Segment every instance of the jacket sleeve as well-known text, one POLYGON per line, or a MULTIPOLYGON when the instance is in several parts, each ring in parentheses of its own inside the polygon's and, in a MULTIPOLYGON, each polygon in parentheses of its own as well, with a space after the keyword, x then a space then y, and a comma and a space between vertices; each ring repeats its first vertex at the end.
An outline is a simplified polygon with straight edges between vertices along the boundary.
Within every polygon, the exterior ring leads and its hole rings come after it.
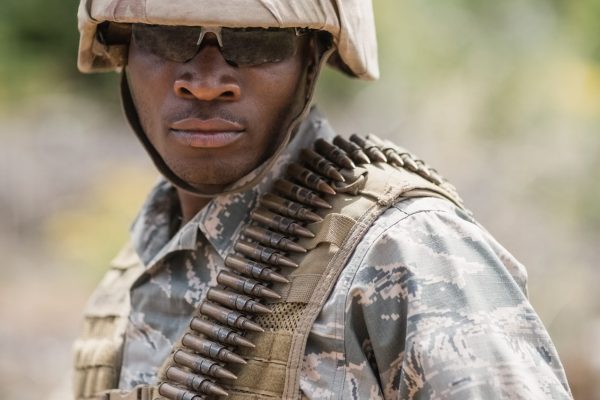
POLYGON ((344 329, 346 358, 345 365, 351 366, 366 358, 372 374, 377 378, 381 398, 394 399, 570 399, 571 395, 560 360, 545 328, 527 299, 525 269, 483 229, 464 212, 440 200, 430 200, 432 207, 415 207, 418 201, 399 207, 383 216, 392 220, 365 238, 364 251, 358 250, 348 266, 356 265, 355 272, 346 297, 344 329))

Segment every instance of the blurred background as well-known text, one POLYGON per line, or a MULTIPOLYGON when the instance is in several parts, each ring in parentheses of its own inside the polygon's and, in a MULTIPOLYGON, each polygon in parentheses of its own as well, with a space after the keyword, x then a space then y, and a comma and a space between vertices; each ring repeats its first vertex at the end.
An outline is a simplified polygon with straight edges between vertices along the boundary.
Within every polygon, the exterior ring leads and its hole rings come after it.
MULTIPOLYGON (((600 254, 600 0, 503 0, 455 0, 451 2, 412 0, 376 0, 382 79, 374 84, 351 81, 331 70, 322 79, 317 100, 341 134, 377 132, 414 151, 454 182, 479 221, 528 267, 530 298, 558 347, 576 399, 600 399, 600 254)), ((122 119, 117 92, 117 74, 83 76, 76 69, 76 0, 1 0, 0 7, 0 252, 3 264, 0 270, 0 398, 10 400, 69 399, 58 391, 70 369, 70 344, 77 334, 83 306, 109 261, 127 237, 130 223, 157 174, 122 119)))

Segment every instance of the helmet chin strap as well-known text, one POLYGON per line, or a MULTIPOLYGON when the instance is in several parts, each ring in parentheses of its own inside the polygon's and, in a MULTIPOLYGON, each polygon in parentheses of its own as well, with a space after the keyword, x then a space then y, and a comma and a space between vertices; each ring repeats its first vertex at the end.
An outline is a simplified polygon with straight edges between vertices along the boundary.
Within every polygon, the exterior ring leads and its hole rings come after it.
POLYGON ((323 52, 319 49, 317 44, 314 51, 319 53, 318 65, 311 71, 309 71, 307 92, 305 102, 300 113, 290 122, 285 135, 278 147, 270 157, 259 167, 260 169, 256 175, 246 183, 238 185, 234 184, 219 192, 207 192, 193 185, 177 175, 166 163, 152 144, 145 133, 140 122, 139 117, 132 98, 125 70, 123 71, 121 79, 121 99, 124 112, 130 125, 150 156, 155 165, 164 177, 176 186, 197 196, 207 198, 244 191, 258 184, 287 146, 295 130, 308 115, 315 90, 318 75, 334 49, 330 48, 323 52))

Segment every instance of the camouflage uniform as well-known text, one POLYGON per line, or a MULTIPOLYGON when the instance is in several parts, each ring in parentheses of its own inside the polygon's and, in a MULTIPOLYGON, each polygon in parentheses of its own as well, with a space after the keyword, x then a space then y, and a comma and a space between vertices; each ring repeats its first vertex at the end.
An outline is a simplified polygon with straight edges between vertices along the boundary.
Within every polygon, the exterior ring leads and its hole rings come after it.
MULTIPOLYGON (((447 201, 435 198, 419 198, 400 201, 380 216, 356 248, 312 328, 306 348, 300 386, 303 398, 320 399, 464 399, 468 398, 569 399, 571 395, 559 359, 547 333, 526 297, 526 273, 523 267, 466 213, 447 201)), ((130 389, 141 383, 155 383, 157 371, 189 322, 195 309, 223 267, 223 262, 257 198, 282 171, 282 166, 302 148, 319 137, 331 138, 333 134, 325 120, 314 111, 275 166, 259 185, 245 192, 216 197, 186 225, 177 230, 177 196, 172 185, 163 180, 156 185, 133 226, 131 242, 145 269, 133 285, 112 289, 112 296, 131 296, 119 383, 119 388, 130 389)))
MULTIPOLYGON (((526 299, 525 269, 463 210, 440 198, 426 197, 400 200, 378 218, 356 247, 312 326, 307 342, 299 386, 303 398, 376 399, 454 399, 477 398, 570 399, 571 395, 557 354, 540 320, 526 299)), ((288 146, 288 140, 310 104, 318 72, 326 61, 352 77, 368 80, 378 78, 377 46, 371 1, 365 0, 227 0, 193 0, 150 1, 128 0, 81 0, 78 17, 81 36, 78 65, 83 72, 119 70, 127 63, 128 44, 99 40, 98 25, 135 23, 194 26, 308 28, 329 33, 334 46, 324 49, 302 112, 290 125, 280 146, 263 166, 214 199, 190 221, 180 228, 177 193, 171 183, 161 180, 153 190, 132 228, 131 244, 136 251, 124 249, 90 301, 81 341, 76 344, 77 400, 91 400, 97 391, 116 386, 126 390, 143 383, 156 384, 157 373, 215 280, 260 194, 269 190, 274 179, 284 173, 284 166, 319 137, 332 138, 333 134, 326 122, 313 111, 288 146)), ((128 119, 164 176, 186 190, 153 149, 141 127, 128 87, 122 86, 122 97, 128 119)))

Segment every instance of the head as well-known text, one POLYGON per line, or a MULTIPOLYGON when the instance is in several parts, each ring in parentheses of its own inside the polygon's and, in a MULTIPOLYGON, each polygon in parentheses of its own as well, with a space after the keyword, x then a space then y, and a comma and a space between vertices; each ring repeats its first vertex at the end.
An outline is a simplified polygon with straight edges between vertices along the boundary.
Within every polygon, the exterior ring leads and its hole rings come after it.
MULTIPOLYGON (((278 11, 279 16, 286 13, 290 16, 270 23, 260 9, 251 5, 255 0, 237 0, 226 9, 213 0, 205 0, 203 6, 197 4, 176 8, 183 14, 174 16, 171 10, 147 10, 136 1, 87 0, 80 6, 80 27, 82 38, 79 65, 84 70, 101 69, 106 66, 123 70, 122 94, 127 115, 138 136, 163 174, 180 188, 205 196, 218 194, 259 166, 264 170, 285 147, 307 111, 321 64, 325 61, 332 43, 337 43, 337 51, 333 61, 343 71, 360 77, 356 53, 344 60, 340 46, 339 26, 327 30, 323 21, 313 20, 299 21, 289 5, 278 11), (103 24, 95 27, 91 47, 86 47, 86 34, 91 28, 87 17, 103 24), (337 39, 331 31, 339 33, 337 39), (312 29, 317 24, 321 29, 312 29)), ((375 72, 362 69, 363 77, 373 77, 375 72)))
MULTIPOLYGON (((144 26, 135 26, 129 47, 128 62, 124 71, 131 96, 142 128, 151 145, 170 170, 183 180, 207 193, 216 193, 248 174, 272 156, 283 139, 291 122, 302 113, 321 54, 317 36, 313 34, 296 35, 294 30, 288 31, 290 38, 288 45, 292 47, 281 59, 247 65, 226 60, 216 35, 212 33, 205 35, 195 54, 187 61, 173 61, 145 46, 144 26)), ((264 41, 263 46, 269 46, 268 36, 279 32, 261 30, 253 32, 255 41, 264 41)), ((237 31, 231 31, 234 38, 237 31)))

